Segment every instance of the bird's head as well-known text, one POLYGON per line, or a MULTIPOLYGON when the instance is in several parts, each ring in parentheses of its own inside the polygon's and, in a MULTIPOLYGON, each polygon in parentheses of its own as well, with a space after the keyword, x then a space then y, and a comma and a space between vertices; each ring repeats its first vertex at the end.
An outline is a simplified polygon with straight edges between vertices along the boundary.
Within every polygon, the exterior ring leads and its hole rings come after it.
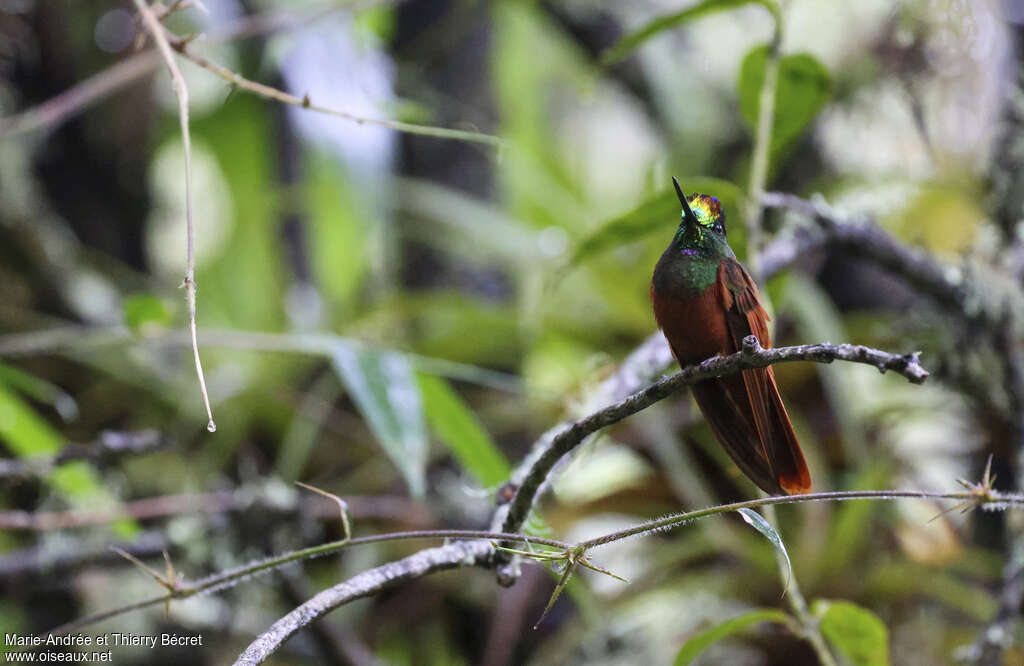
POLYGON ((695 193, 689 197, 685 196, 677 179, 673 177, 673 183, 679 200, 682 206, 682 217, 680 228, 685 231, 687 235, 696 236, 702 236, 706 231, 719 235, 724 238, 726 236, 725 215, 718 199, 710 195, 695 193))

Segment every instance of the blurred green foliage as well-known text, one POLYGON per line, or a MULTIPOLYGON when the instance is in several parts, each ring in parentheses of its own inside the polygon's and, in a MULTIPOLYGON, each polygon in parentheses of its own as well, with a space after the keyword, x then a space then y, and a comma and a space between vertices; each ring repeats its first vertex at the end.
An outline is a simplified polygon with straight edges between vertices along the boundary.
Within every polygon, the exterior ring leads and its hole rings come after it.
MULTIPOLYGON (((974 116, 915 119, 913 104, 963 113, 1000 91, 999 66, 962 52, 956 68, 939 72, 936 46, 914 30, 946 35, 966 21, 913 2, 898 12, 857 3, 707 1, 656 16, 629 3, 455 3, 436 20, 387 5, 359 11, 336 31, 395 66, 394 98, 373 101, 374 115, 497 132, 508 144, 500 151, 410 136, 390 137, 382 172, 337 149, 327 134, 304 135, 291 115, 189 66, 196 159, 199 337, 219 431, 207 435, 187 340, 180 282, 184 265, 179 128, 163 77, 141 93, 120 92, 69 129, 85 149, 40 137, 0 139, 0 280, 3 332, 40 338, 74 327, 42 353, 9 355, 0 366, 0 437, 11 456, 38 464, 58 456, 69 440, 91 442, 103 431, 157 428, 178 442, 173 449, 115 461, 73 460, 0 494, 4 510, 86 513, 150 497, 239 489, 238 511, 190 511, 78 530, 73 550, 141 536, 141 524, 158 531, 190 577, 337 535, 334 520, 276 510, 295 499, 281 482, 301 479, 351 499, 358 534, 435 527, 487 527, 496 491, 548 427, 591 410, 594 391, 655 328, 647 295, 652 269, 680 220, 671 175, 688 191, 714 194, 726 209, 731 247, 746 260, 747 186, 771 35, 782 33, 768 185, 810 196, 820 190, 843 209, 872 213, 897 237, 965 265, 995 256, 981 198, 984 142, 968 137, 974 116), (122 229, 109 220, 127 203, 72 173, 109 201, 103 215, 63 199, 80 191, 44 181, 46 159, 71 164, 79 151, 104 182, 121 183, 149 206, 122 229), (118 238, 147 237, 139 257, 102 243, 104 226, 118 238), (149 136, 128 135, 132 123, 154 127, 149 136), (612 39, 591 27, 613 24, 612 39)), ((1003 563, 958 514, 927 521, 889 505, 854 501, 779 508, 777 528, 748 513, 764 540, 735 520, 715 519, 603 548, 594 555, 631 585, 576 575, 538 632, 530 631, 551 591, 550 577, 528 575, 513 592, 496 593, 491 572, 457 571, 337 612, 338 625, 387 663, 478 663, 491 653, 515 663, 733 663, 811 657, 784 606, 775 552, 784 553, 807 598, 850 599, 813 605, 826 639, 853 664, 939 664, 996 612, 992 588, 1003 563)), ((840 364, 778 366, 777 377, 819 489, 929 488, 965 475, 998 433, 970 393, 952 384, 910 387, 873 369, 840 364)), ((670 511, 750 496, 756 491, 733 467, 687 397, 677 397, 602 434, 566 466, 533 531, 568 539, 602 533, 670 511)), ((762 287, 774 319, 774 344, 851 341, 903 352, 922 350, 930 370, 958 340, 929 306, 844 255, 810 252, 762 287)), ((169 616, 138 617, 141 632, 170 621, 223 637, 225 646, 270 624, 298 602, 274 577, 243 586, 169 616)), ((60 604, 81 613, 136 599, 110 562, 72 570, 60 604)), ((97 8, 52 5, 39 24, 71 27, 67 47, 91 55, 47 84, 58 89, 112 62, 91 46, 97 8)), ((256 81, 276 81, 291 39, 314 39, 297 27, 295 35, 225 44, 217 53, 256 81)), ((408 543, 349 550, 340 561, 310 563, 307 576, 321 588, 414 550, 408 543)), ((46 630, 34 613, 42 598, 29 585, 17 591, 25 607, 0 603, 0 617, 22 632, 46 630)), ((54 534, 3 533, 3 553, 53 548, 54 534)), ((362 64, 317 63, 354 106, 357 85, 341 76, 362 64)), ((766 220, 776 239, 791 239, 802 223, 780 215, 766 220)), ((259 11, 298 11, 270 0, 252 5, 259 11)))
MULTIPOLYGON (((782 156, 792 145, 827 102, 830 96, 830 78, 827 70, 810 54, 803 53, 781 56, 778 63, 774 116, 771 133, 770 154, 772 163, 777 163, 782 156)), ((741 114, 753 129, 757 130, 762 90, 764 86, 766 64, 772 46, 763 45, 748 52, 741 65, 739 77, 739 101, 741 114)))
POLYGON ((836 602, 818 601, 812 611, 820 617, 821 629, 826 638, 834 645, 856 666, 889 666, 888 632, 880 619, 870 611, 850 602, 836 602))

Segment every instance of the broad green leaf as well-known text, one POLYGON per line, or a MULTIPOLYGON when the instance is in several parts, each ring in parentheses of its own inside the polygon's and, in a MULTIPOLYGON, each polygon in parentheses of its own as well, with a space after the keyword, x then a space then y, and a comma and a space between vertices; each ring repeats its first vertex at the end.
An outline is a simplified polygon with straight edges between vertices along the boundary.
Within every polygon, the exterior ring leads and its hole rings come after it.
POLYGON ((792 575, 792 566, 786 549, 781 537, 771 524, 760 514, 751 509, 743 508, 738 510, 742 518, 764 536, 769 539, 776 551, 786 563, 787 570, 786 579, 784 590, 788 590, 789 583, 792 575))
MULTIPOLYGON (((579 243, 568 263, 569 268, 608 250, 642 239, 647 234, 660 231, 664 234, 667 244, 681 218, 681 207, 674 189, 671 185, 662 192, 631 211, 606 223, 579 243)), ((704 177, 687 177, 679 179, 685 193, 701 192, 714 195, 721 201, 727 221, 738 220, 744 196, 740 188, 728 181, 704 177)))
POLYGON ((623 37, 601 56, 601 66, 608 66, 618 62, 644 42, 662 32, 687 22, 718 12, 753 4, 765 7, 776 22, 780 21, 780 12, 777 4, 768 0, 706 0, 683 10, 656 18, 637 30, 623 37))
MULTIPOLYGON (((774 162, 792 143, 823 107, 830 95, 831 83, 828 70, 811 55, 802 53, 783 56, 779 62, 778 80, 776 90, 771 145, 771 154, 774 162)), ((765 77, 765 71, 769 50, 769 45, 761 45, 748 52, 741 65, 739 82, 740 113, 753 128, 757 127, 761 93, 765 77)))
POLYGON ((711 645, 723 639, 739 632, 753 625, 765 622, 773 622, 792 627, 794 622, 791 617, 781 610, 773 609, 756 609, 726 621, 687 640, 678 652, 674 662, 675 666, 687 666, 704 650, 711 645))
POLYGON ((832 602, 819 600, 814 603, 814 613, 820 617, 820 629, 829 642, 833 645, 857 666, 889 666, 888 633, 884 623, 871 611, 846 601, 838 601, 832 602))
POLYGON ((126 325, 136 333, 143 332, 147 329, 160 329, 168 327, 172 322, 172 312, 166 303, 154 295, 143 293, 137 293, 126 296, 122 303, 122 314, 126 325))
POLYGON ((430 426, 438 437, 452 452, 463 468, 470 472, 481 486, 490 487, 501 483, 509 477, 510 465, 489 435, 460 397, 445 379, 420 372, 417 376, 425 415, 430 426))
POLYGON ((78 418, 78 407, 76 401, 60 387, 53 383, 9 365, 0 363, 0 383, 4 384, 35 400, 49 404, 54 408, 64 421, 70 421, 78 418))
POLYGON ((339 343, 332 348, 331 360, 343 383, 385 452, 403 475, 413 496, 422 497, 425 492, 425 474, 427 450, 427 436, 423 416, 423 406, 414 371, 408 358, 399 352, 361 349, 339 343))

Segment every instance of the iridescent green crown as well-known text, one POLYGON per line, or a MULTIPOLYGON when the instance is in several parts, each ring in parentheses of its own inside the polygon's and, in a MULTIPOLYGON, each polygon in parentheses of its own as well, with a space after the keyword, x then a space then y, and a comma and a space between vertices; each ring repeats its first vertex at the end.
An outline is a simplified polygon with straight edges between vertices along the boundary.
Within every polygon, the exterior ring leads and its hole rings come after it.
POLYGON ((695 194, 686 198, 691 208, 699 223, 705 227, 712 227, 718 224, 723 226, 725 221, 719 200, 712 196, 704 194, 695 194))

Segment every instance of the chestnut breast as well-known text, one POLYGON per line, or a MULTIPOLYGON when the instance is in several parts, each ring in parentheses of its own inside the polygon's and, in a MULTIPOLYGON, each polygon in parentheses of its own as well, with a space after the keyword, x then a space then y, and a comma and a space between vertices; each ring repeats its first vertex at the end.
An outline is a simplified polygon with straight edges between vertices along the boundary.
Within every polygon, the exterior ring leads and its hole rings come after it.
POLYGON ((651 299, 656 320, 670 344, 674 355, 681 366, 696 363, 717 355, 731 354, 731 337, 723 309, 716 292, 715 285, 710 285, 702 292, 684 294, 680 297, 670 292, 658 290, 656 283, 651 283, 651 299))

